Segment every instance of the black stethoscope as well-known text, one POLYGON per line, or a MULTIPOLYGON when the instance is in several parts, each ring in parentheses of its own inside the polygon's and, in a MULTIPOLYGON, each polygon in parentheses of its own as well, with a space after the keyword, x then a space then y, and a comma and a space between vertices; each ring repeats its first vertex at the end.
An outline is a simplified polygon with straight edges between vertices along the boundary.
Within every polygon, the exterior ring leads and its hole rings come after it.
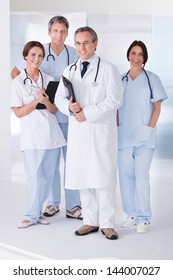
MULTIPOLYGON (((97 81, 96 83, 98 74, 99 73, 100 61, 101 60, 99 56, 98 58, 97 68, 94 80, 92 83, 93 88, 94 87, 97 86, 97 81)), ((77 69, 77 65, 78 59, 75 63, 70 66, 69 71, 70 73, 72 69, 74 66, 74 73, 77 69)))
MULTIPOLYGON (((148 75, 145 69, 143 67, 143 70, 147 78, 148 84, 150 91, 150 98, 153 99, 153 93, 150 82, 148 75)), ((130 71, 130 69, 126 74, 126 75, 122 77, 122 82, 125 78, 128 83, 128 75, 130 71)))
MULTIPOLYGON (((47 56, 47 61, 49 61, 50 56, 53 60, 54 62, 55 60, 55 56, 51 53, 51 49, 50 45, 51 45, 49 42, 49 47, 48 48, 49 54, 47 56)), ((70 63, 69 52, 67 47, 65 44, 64 46, 66 50, 67 56, 67 67, 70 63)))
MULTIPOLYGON (((23 81, 23 82, 25 86, 28 80, 29 82, 31 87, 32 87, 33 83, 31 78, 29 77, 27 72, 25 68, 24 70, 26 75, 26 77, 23 81)), ((39 73, 41 77, 41 87, 43 87, 43 76, 40 70, 38 68, 39 73)), ((30 95, 31 94, 32 90, 32 88, 30 92, 30 93, 27 93, 30 95)), ((28 90, 26 91, 28 92, 28 90)))

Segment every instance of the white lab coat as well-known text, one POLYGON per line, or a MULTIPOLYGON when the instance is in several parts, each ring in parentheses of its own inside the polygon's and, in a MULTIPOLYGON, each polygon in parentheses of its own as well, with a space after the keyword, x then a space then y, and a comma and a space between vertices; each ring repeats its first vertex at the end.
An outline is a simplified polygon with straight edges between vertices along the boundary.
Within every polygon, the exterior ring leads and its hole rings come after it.
MULTIPOLYGON (((55 116, 55 114, 50 113, 47 109, 39 110, 36 109, 28 114, 20 118, 21 130, 21 151, 33 149, 54 149, 66 145, 66 142, 55 116)), ((26 77, 26 73, 23 69, 22 72, 16 78, 12 80, 11 89, 11 97, 10 106, 11 108, 16 107, 20 107, 24 105, 28 104, 37 98, 39 89, 42 85, 41 75, 39 73, 39 78, 37 84, 32 80, 32 84, 28 79, 24 85, 24 81, 26 77)), ((43 86, 46 88, 48 84, 53 78, 46 73, 42 72, 43 82, 43 86)))
POLYGON ((83 78, 81 78, 80 63, 80 59, 76 65, 77 67, 75 71, 75 66, 70 70, 70 66, 65 69, 63 75, 70 79, 73 85, 76 99, 84 110, 86 121, 82 122, 78 122, 72 114, 71 116, 68 107, 67 90, 65 89, 61 80, 56 94, 55 101, 58 108, 69 117, 68 144, 67 149, 66 170, 65 187, 70 189, 101 188, 108 187, 112 185, 116 185, 117 151, 117 136, 116 117, 117 109, 122 105, 123 89, 119 72, 116 66, 101 59, 97 80, 97 87, 92 85, 96 74, 98 61, 98 57, 96 54, 83 78))

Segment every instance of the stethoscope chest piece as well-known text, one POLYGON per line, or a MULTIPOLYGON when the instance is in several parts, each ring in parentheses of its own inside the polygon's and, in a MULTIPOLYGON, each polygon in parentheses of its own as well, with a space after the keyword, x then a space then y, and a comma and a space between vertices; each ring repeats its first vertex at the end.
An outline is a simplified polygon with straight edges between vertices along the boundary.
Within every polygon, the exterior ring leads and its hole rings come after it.
POLYGON ((97 87, 98 83, 95 81, 93 82, 92 82, 91 86, 93 87, 97 87))

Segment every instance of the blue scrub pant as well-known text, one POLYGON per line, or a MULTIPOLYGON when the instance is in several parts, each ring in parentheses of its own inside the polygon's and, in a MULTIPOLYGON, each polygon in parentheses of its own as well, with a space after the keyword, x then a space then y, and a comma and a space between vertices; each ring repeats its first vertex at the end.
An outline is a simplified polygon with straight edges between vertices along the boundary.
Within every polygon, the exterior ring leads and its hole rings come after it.
POLYGON ((24 162, 25 172, 27 180, 26 205, 26 209, 24 219, 28 220, 34 223, 36 223, 42 214, 42 210, 43 204, 47 198, 48 194, 50 190, 50 186, 52 185, 53 176, 56 167, 55 164, 58 152, 58 149, 54 149, 46 150, 42 149, 40 150, 27 150, 23 152, 24 156, 24 162))
POLYGON ((119 149, 118 154, 118 162, 119 176, 120 188, 122 200, 122 204, 124 212, 126 213, 128 217, 134 217, 137 224, 146 221, 150 221, 151 217, 150 196, 150 180, 149 175, 150 165, 153 157, 154 149, 150 149, 143 146, 137 147, 131 147, 127 148, 119 149))
MULTIPOLYGON (((54 174, 53 183, 48 196, 48 205, 54 205, 59 206, 59 205, 61 201, 61 187, 60 168, 60 158, 61 152, 63 153, 64 165, 64 179, 65 177, 65 168, 66 158, 67 146, 63 146, 63 147, 58 149, 58 155, 56 161, 56 165, 57 167, 54 174)), ((74 190, 64 189, 65 191, 65 208, 66 210, 70 210, 76 206, 79 205, 81 205, 79 192, 78 190, 74 190)), ((61 129, 66 140, 67 140, 68 124, 69 123, 59 123, 61 129)))

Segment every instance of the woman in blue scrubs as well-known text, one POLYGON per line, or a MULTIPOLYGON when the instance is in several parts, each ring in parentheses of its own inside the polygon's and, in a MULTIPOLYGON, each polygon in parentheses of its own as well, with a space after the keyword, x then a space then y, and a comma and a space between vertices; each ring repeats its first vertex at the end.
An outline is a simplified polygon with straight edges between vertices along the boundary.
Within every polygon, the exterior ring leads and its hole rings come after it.
POLYGON ((124 98, 122 107, 118 111, 118 123, 119 151, 118 158, 119 178, 123 209, 127 215, 127 219, 122 223, 122 227, 126 228, 137 225, 137 233, 143 233, 148 232, 152 213, 151 214, 150 197, 150 183, 149 172, 154 150, 156 147, 156 126, 161 110, 161 104, 167 97, 167 96, 159 77, 155 74, 144 69, 146 63, 148 58, 148 53, 145 44, 141 41, 134 41, 129 47, 127 51, 127 58, 130 63, 130 69, 127 73, 122 75, 122 80, 124 87, 124 98))

